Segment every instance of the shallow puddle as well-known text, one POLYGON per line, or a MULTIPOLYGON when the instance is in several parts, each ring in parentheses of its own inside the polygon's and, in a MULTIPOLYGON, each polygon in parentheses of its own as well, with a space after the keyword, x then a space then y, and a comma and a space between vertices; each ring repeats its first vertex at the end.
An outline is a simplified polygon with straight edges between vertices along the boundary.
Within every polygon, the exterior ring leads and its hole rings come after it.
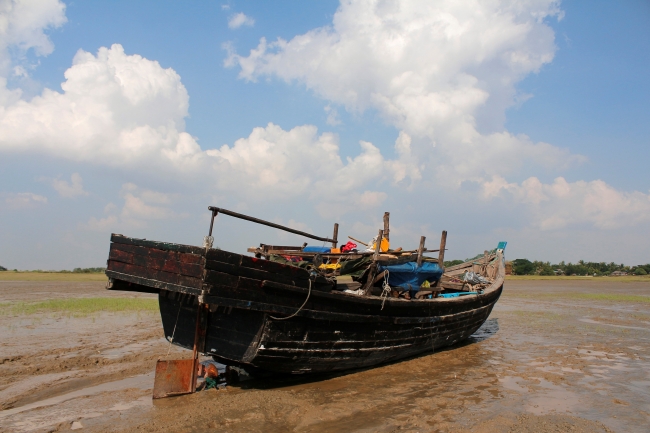
POLYGON ((4 419, 12 415, 31 410, 48 406, 52 406, 74 399, 96 395, 101 393, 125 390, 128 389, 139 389, 146 390, 151 389, 154 373, 148 373, 141 375, 127 378, 116 381, 105 383, 84 388, 65 394, 59 396, 53 397, 29 404, 19 407, 5 410, 0 412, 0 420, 4 419))

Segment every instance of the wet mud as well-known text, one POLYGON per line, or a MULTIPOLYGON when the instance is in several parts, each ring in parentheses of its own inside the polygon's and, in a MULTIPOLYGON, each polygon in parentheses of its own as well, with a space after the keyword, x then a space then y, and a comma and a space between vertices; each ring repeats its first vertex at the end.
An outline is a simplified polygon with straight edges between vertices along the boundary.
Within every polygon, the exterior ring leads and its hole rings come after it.
MULTIPOLYGON (((79 318, 56 313, 18 316, 0 315, 0 431, 43 432, 77 430, 96 432, 120 431, 329 432, 336 431, 359 432, 647 432, 650 425, 650 304, 650 284, 591 279, 583 281, 506 281, 504 293, 486 324, 470 339, 454 347, 393 364, 338 375, 275 377, 245 381, 187 396, 151 401, 155 361, 160 358, 188 358, 191 353, 167 345, 157 313, 99 313, 79 318)), ((104 290, 101 283, 0 282, 0 302, 69 297, 134 296, 104 290)))

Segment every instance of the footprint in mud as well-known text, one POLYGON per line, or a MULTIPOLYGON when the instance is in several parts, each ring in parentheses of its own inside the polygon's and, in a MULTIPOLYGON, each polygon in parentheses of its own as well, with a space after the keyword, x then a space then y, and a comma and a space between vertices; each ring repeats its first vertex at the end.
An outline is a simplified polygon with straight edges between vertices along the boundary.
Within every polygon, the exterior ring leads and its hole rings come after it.
POLYGON ((469 341, 475 342, 479 342, 487 339, 491 337, 496 334, 499 330, 498 318, 493 318, 487 320, 477 331, 468 338, 469 341))

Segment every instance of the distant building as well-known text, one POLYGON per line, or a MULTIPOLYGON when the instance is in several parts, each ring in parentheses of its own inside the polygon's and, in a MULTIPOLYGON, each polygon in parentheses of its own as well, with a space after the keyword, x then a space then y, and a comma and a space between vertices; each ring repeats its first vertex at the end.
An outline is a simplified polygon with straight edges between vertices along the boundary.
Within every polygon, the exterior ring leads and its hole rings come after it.
POLYGON ((512 262, 508 261, 506 261, 505 266, 505 274, 508 275, 512 275, 513 265, 512 267, 512 262))
POLYGON ((609 275, 612 276, 627 276, 628 274, 627 272, 621 271, 614 271, 609 275))
POLYGON ((564 275, 564 271, 560 269, 557 269, 553 271, 556 276, 564 275))

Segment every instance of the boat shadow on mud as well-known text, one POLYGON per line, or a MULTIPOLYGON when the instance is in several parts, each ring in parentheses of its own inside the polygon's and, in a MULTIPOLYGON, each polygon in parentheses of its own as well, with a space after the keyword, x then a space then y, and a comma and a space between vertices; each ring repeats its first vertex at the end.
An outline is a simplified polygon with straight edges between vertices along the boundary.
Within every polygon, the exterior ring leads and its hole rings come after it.
MULTIPOLYGON (((303 375, 276 373, 262 373, 235 383, 227 383, 227 386, 235 387, 243 390, 248 389, 273 389, 312 383, 342 377, 349 375, 371 370, 382 367, 396 364, 432 355, 432 352, 425 352, 414 356, 370 367, 364 368, 352 369, 338 372, 324 373, 315 373, 303 375)), ((435 353, 438 353, 457 350, 463 347, 470 346, 488 339, 497 334, 499 330, 498 318, 491 318, 486 321, 477 331, 465 340, 448 347, 435 350, 435 353)))

